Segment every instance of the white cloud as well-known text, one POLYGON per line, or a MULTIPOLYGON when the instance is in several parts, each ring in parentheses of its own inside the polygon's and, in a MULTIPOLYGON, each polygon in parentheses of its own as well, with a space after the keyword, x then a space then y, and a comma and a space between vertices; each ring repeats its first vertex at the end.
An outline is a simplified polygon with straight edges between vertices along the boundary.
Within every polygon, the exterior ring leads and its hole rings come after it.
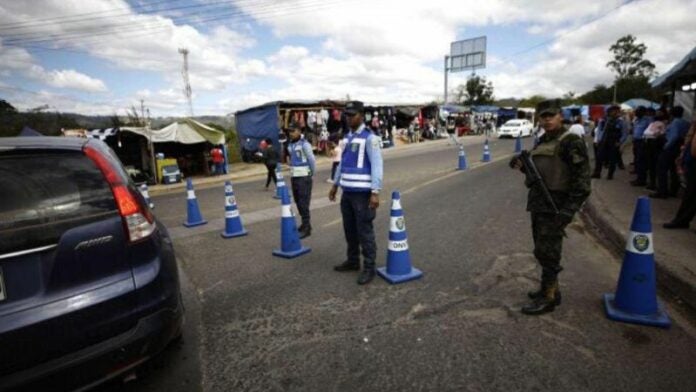
POLYGON ((103 92, 107 90, 106 86, 101 80, 90 77, 74 70, 55 70, 45 73, 45 81, 51 86, 61 88, 66 88, 80 90, 90 92, 103 92))

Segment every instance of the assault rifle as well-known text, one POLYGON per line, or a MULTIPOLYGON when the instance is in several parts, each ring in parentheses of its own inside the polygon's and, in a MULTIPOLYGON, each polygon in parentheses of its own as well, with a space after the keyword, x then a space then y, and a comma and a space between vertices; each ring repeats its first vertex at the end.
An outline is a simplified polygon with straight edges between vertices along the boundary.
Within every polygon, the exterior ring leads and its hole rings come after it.
POLYGON ((557 215, 559 212, 558 208, 541 176, 528 151, 524 150, 515 158, 520 160, 524 168, 524 170, 527 180, 527 182, 531 187, 538 186, 542 193, 557 215))

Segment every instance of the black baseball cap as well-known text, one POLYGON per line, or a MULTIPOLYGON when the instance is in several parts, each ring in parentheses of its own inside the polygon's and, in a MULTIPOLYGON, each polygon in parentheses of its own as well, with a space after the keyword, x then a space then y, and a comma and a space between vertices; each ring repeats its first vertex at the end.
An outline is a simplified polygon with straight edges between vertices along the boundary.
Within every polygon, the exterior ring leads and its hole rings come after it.
POLYGON ((537 106, 536 110, 539 116, 548 115, 548 114, 553 115, 558 114, 562 112, 562 105, 560 99, 550 99, 552 100, 547 100, 540 102, 537 106))
POLYGON ((345 112, 347 115, 362 114, 364 113, 364 106, 363 102, 359 101, 349 101, 348 103, 347 101, 345 108, 345 112))

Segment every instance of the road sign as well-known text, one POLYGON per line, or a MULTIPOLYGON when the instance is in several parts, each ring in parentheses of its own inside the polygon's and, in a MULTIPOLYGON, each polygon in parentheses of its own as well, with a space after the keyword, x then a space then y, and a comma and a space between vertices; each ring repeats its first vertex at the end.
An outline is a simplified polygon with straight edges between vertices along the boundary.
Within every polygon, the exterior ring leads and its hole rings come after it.
POLYGON ((452 42, 449 59, 450 63, 448 68, 450 72, 457 72, 485 68, 487 37, 485 36, 475 38, 452 42))

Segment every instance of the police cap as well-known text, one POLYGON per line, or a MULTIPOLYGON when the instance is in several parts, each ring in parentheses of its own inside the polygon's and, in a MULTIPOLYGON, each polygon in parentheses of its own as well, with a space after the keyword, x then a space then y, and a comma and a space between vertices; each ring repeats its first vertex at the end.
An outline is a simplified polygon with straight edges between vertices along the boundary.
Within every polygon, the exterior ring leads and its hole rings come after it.
POLYGON ((552 100, 547 100, 540 102, 537 106, 536 110, 539 116, 548 115, 553 115, 558 114, 562 112, 562 107, 560 99, 550 99, 552 100))
POLYGON ((362 114, 364 113, 364 106, 363 102, 359 101, 349 101, 348 103, 347 101, 345 108, 345 112, 347 115, 362 114))

